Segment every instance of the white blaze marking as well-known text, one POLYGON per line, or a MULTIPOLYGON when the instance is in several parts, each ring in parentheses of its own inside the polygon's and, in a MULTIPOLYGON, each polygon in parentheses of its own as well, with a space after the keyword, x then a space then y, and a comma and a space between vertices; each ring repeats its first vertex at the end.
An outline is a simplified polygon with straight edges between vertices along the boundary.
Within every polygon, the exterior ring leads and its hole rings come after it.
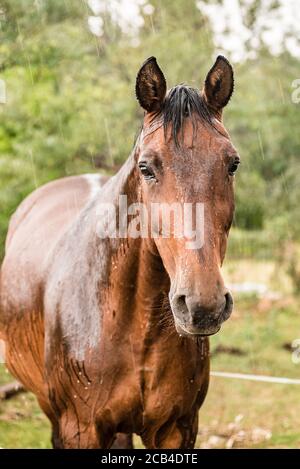
POLYGON ((0 363, 5 363, 5 343, 4 341, 0 339, 0 363))

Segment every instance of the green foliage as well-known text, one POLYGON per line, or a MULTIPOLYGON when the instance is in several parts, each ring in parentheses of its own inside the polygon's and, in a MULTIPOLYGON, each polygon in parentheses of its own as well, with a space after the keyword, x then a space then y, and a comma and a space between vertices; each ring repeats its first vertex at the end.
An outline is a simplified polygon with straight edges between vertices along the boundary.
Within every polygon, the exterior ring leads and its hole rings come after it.
MULTIPOLYGON (((297 76, 297 61, 286 54, 277 59, 262 52, 260 59, 253 61, 249 61, 236 69, 237 83, 235 96, 227 112, 226 119, 234 141, 241 155, 242 164, 236 181, 237 189, 237 202, 236 223, 239 228, 256 229, 265 226, 269 227, 276 220, 283 217, 288 225, 293 221, 292 236, 299 239, 300 222, 296 228, 298 222, 292 214, 292 210, 297 210, 296 197, 300 187, 297 183, 298 173, 296 169, 299 164, 297 160, 300 147, 299 134, 297 130, 298 109, 296 104, 291 103, 292 82, 297 76)), ((288 237, 286 231, 279 236, 288 237)))
POLYGON ((238 187, 236 200, 235 223, 239 228, 247 230, 255 230, 263 228, 266 209, 265 194, 265 185, 263 180, 258 173, 254 171, 250 172, 243 171, 243 166, 241 169, 241 173, 238 177, 237 183, 238 187), (255 192, 255 197, 252 196, 255 192))
POLYGON ((269 233, 265 230, 244 230, 233 228, 231 229, 228 245, 228 251, 226 257, 232 260, 237 260, 245 258, 261 260, 265 260, 272 259, 273 255, 275 240, 270 239, 269 233))

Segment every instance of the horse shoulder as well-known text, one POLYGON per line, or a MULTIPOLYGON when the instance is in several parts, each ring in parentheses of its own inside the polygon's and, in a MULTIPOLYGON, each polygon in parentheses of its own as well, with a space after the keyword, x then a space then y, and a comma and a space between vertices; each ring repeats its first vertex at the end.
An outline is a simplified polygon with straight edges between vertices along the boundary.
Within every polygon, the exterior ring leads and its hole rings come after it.
POLYGON ((29 195, 19 206, 10 221, 6 243, 6 251, 1 270, 1 305, 2 315, 13 313, 12 309, 18 310, 21 304, 23 312, 27 308, 35 310, 41 302, 41 293, 47 279, 48 266, 52 259, 55 247, 64 236, 84 208, 107 180, 104 176, 92 174, 68 177, 56 180, 42 186, 29 195))

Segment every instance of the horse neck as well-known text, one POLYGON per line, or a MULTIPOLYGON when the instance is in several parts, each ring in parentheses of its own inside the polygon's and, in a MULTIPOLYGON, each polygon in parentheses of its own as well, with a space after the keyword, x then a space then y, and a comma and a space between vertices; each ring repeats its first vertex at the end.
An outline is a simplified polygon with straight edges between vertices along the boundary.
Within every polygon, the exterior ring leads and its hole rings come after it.
MULTIPOLYGON (((127 311, 134 305, 132 313, 132 321, 139 315, 147 329, 159 327, 162 317, 171 319, 172 314, 169 306, 168 295, 170 284, 169 277, 164 267, 153 239, 149 238, 139 238, 135 239, 129 238, 117 240, 112 261, 115 267, 116 273, 112 272, 112 285, 122 285, 121 298, 131 297, 128 304, 122 300, 120 301, 124 307, 124 314, 129 321, 130 316, 127 311)), ((114 198, 117 203, 119 195, 126 195, 128 207, 131 203, 142 202, 137 165, 137 154, 135 150, 114 178, 113 183, 114 198)))

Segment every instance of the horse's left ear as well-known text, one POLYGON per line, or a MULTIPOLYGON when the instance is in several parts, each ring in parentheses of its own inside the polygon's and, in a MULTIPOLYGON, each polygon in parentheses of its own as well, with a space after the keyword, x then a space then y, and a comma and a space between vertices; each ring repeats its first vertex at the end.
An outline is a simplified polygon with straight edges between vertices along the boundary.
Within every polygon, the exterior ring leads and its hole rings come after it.
POLYGON ((137 74, 136 83, 136 96, 142 108, 149 112, 156 112, 160 110, 164 101, 167 89, 165 77, 164 77, 163 73, 158 65, 155 57, 149 57, 144 63, 137 74))
POLYGON ((206 101, 211 110, 216 113, 217 117, 221 118, 222 114, 222 110, 226 105, 230 99, 233 92, 234 86, 234 78, 233 69, 231 65, 227 59, 220 55, 217 58, 215 63, 207 75, 204 86, 203 93, 206 101))

